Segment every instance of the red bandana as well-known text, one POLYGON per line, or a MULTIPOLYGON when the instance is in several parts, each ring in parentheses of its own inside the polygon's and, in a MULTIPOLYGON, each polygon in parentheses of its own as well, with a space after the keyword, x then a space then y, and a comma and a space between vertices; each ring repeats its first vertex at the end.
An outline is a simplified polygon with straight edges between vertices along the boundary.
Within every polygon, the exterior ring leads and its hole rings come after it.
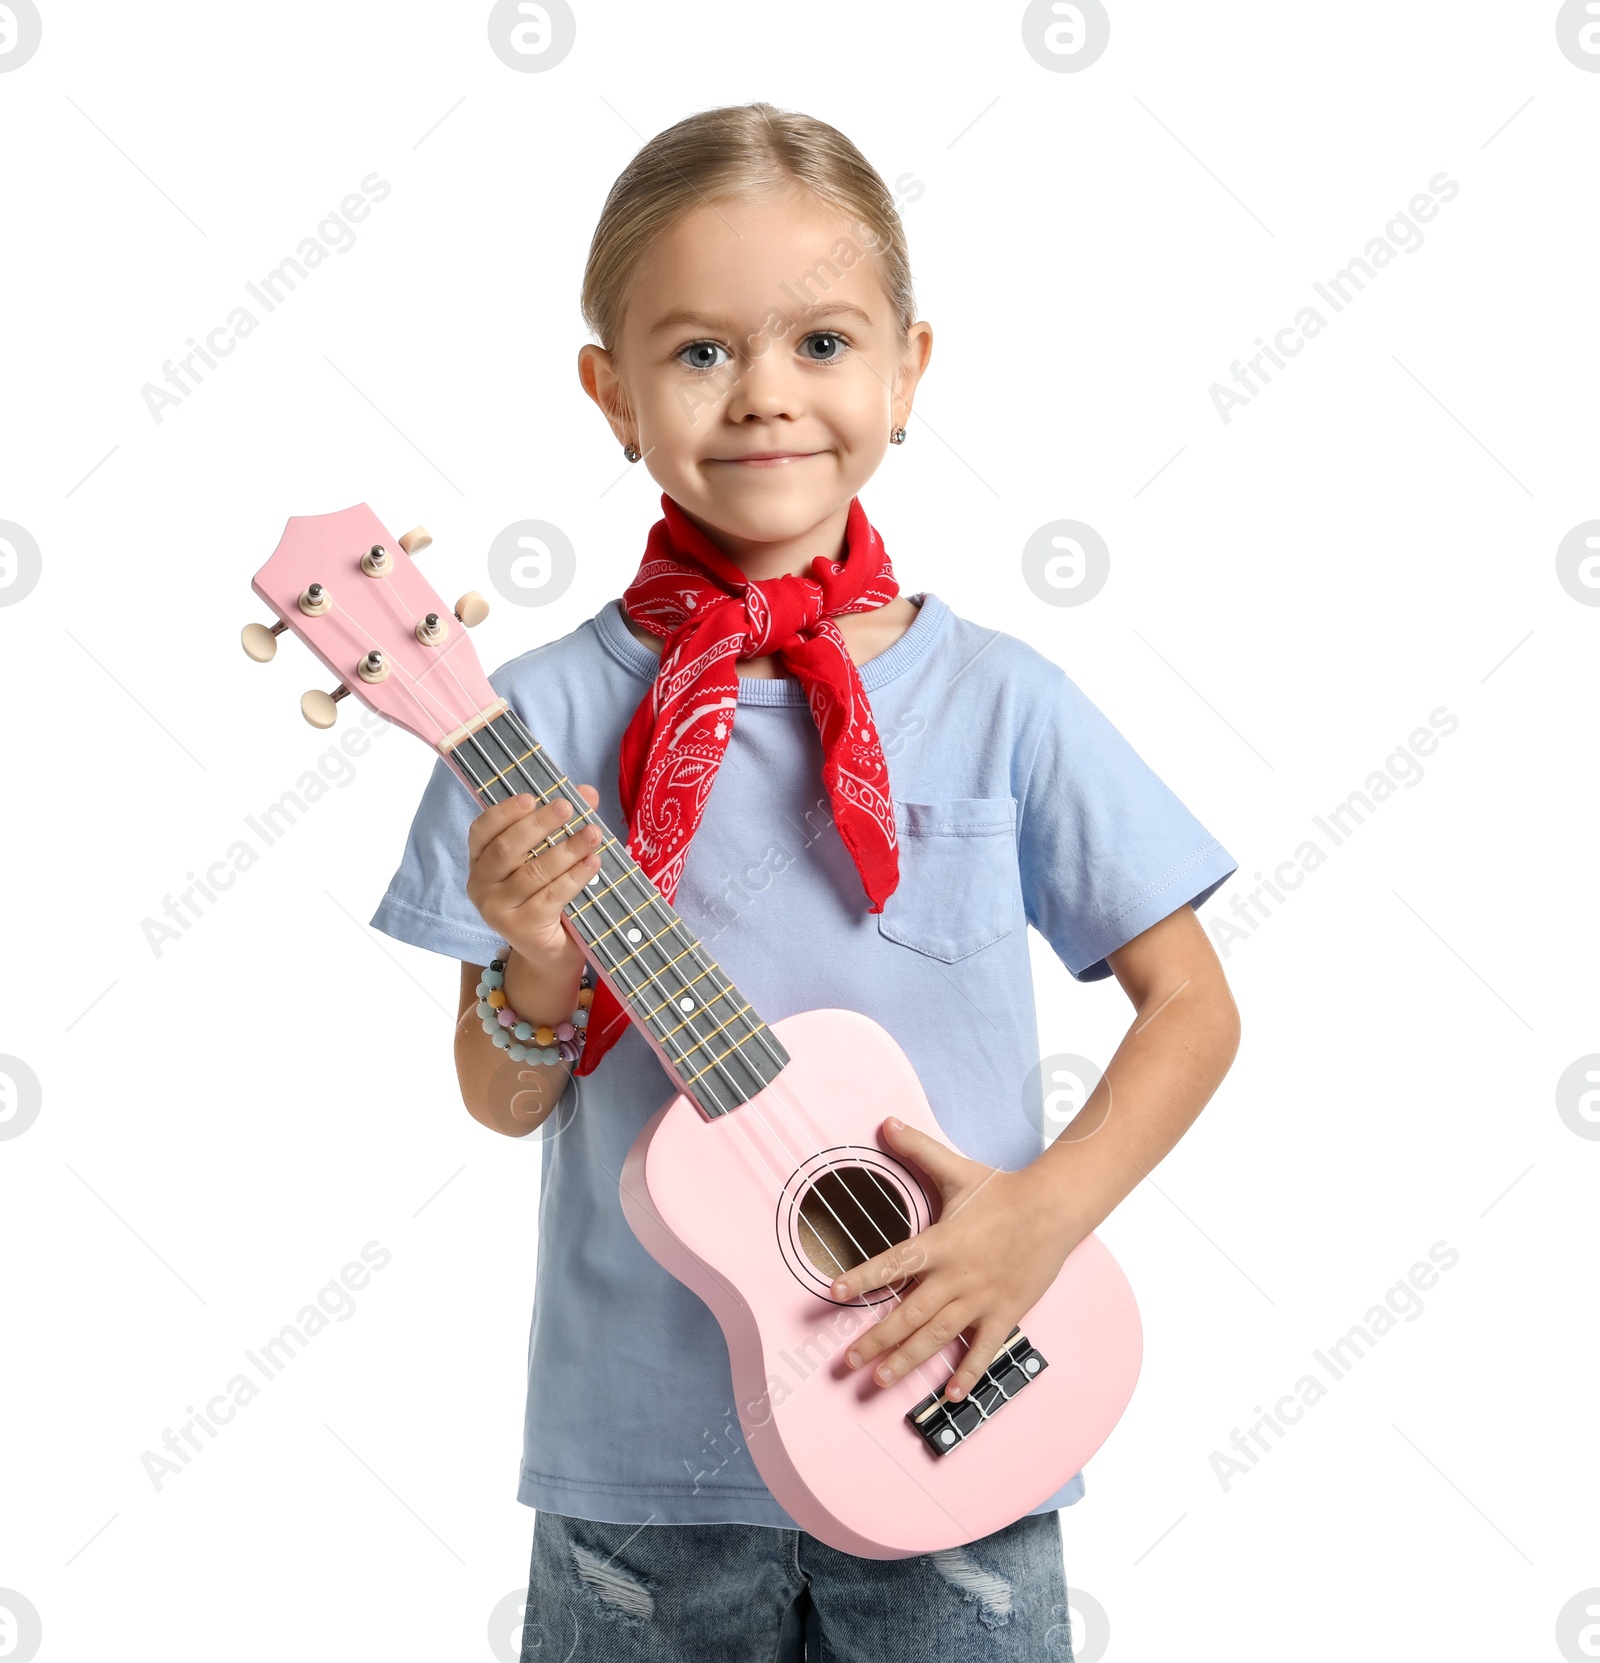
MULTIPOLYGON (((824 757, 822 775, 839 833, 858 869, 873 912, 881 912, 899 877, 895 820, 886 763, 860 674, 832 617, 879 608, 900 593, 887 553, 856 497, 849 502, 844 559, 815 558, 808 577, 787 575, 753 582, 663 493, 663 518, 652 527, 641 566, 621 600, 629 618, 664 641, 657 677, 631 718, 620 747, 619 794, 633 856, 669 903, 675 894, 689 846, 731 736, 738 694, 736 660, 775 652, 784 671, 799 678, 820 735, 824 757)), ((627 1016, 603 980, 597 984, 582 1053, 573 1073, 587 1076, 626 1028, 627 1016)))

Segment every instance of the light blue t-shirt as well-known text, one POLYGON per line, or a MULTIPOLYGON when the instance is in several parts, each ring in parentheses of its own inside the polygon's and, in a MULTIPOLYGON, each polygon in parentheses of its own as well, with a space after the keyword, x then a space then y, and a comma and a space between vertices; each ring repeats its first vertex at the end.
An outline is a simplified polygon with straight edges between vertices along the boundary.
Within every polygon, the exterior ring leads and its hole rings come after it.
MULTIPOLYGON (((1058 666, 1022 641, 962 619, 928 592, 905 635, 860 668, 887 758, 898 824, 900 881, 881 915, 872 913, 822 787, 820 738, 797 679, 740 677, 734 730, 688 854, 673 905, 765 1022, 819 1007, 859 1010, 881 1024, 907 1053, 948 1142, 971 1158, 1013 1171, 1043 1149, 1039 1103, 1024 1093, 1040 1055, 1026 933, 1032 923, 1078 981, 1110 976, 1106 955, 1186 903, 1199 907, 1237 865, 1058 666)), ((739 1429, 726 1344, 710 1308, 653 1260, 627 1224, 619 1203, 619 1172, 639 1129, 676 1090, 647 1042, 632 1025, 543 1126, 538 1251, 519 1500, 537 1509, 620 1523, 736 1522, 796 1529, 759 1476, 739 1429)), ((657 672, 658 656, 631 636, 616 600, 567 635, 507 662, 488 678, 570 779, 598 788, 600 818, 623 836, 616 772, 621 734, 657 672)), ((371 923, 399 940, 482 966, 500 945, 465 895, 469 825, 481 807, 441 759, 423 793, 399 866, 371 923)), ((1050 1512, 1083 1496, 1082 1473, 1032 1511, 1050 1512)))

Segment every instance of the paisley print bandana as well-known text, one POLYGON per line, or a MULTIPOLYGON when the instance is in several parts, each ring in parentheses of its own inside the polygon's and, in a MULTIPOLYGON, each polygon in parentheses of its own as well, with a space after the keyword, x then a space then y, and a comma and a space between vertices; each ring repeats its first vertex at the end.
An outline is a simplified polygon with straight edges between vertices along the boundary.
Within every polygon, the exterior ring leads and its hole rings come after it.
MULTIPOLYGON (((900 876, 895 821, 885 757, 861 677, 833 617, 879 608, 900 593, 886 550, 856 497, 849 503, 844 558, 815 557, 810 574, 753 581, 693 523, 674 500, 662 494, 663 518, 652 527, 641 566, 621 600, 628 618, 664 641, 658 673, 626 729, 620 748, 619 799, 629 827, 628 850, 667 901, 673 900, 690 844, 733 731, 737 701, 736 660, 775 652, 784 671, 800 680, 823 747, 822 775, 839 833, 859 872, 872 912, 881 912, 900 876)), ((595 989, 584 1047, 573 1072, 588 1075, 626 1027, 627 1016, 604 980, 595 989)))

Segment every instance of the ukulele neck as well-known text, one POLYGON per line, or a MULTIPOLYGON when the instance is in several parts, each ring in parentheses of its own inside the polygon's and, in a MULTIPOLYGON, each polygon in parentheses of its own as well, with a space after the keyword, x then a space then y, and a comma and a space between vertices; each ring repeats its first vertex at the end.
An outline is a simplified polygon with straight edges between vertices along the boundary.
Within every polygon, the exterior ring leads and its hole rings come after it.
POLYGON ((761 1092, 789 1061, 788 1053, 629 853, 502 699, 437 744, 485 806, 526 791, 542 804, 563 796, 574 808, 552 837, 558 842, 592 823, 601 829, 600 868, 564 909, 590 960, 677 1081, 708 1119, 732 1111, 761 1092))

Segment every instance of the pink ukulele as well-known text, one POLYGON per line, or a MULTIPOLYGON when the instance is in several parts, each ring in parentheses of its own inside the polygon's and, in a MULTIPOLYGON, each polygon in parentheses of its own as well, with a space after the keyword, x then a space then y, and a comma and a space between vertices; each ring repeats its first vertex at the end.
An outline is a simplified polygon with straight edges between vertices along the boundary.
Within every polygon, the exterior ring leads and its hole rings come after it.
MULTIPOLYGON (((911 1065, 890 1034, 864 1014, 818 1009, 764 1024, 633 860, 624 841, 606 832, 600 870, 566 908, 565 925, 655 1050, 678 1089, 637 1135, 621 1175, 621 1208, 646 1250, 711 1308, 727 1341, 739 1418, 755 1464, 775 1498, 803 1529, 843 1552, 889 1560, 965 1544, 1012 1523, 1061 1487, 1104 1442, 1129 1402, 1141 1366, 1142 1328, 1128 1280, 1094 1234, 1079 1244, 967 1398, 947 1405, 940 1394, 965 1345, 958 1340, 887 1389, 842 1361, 849 1343, 902 1296, 888 1287, 844 1304, 830 1297, 831 1278, 936 1221, 939 1195, 878 1142, 878 1125, 890 1113, 946 1142, 911 1065)), ((293 629, 341 683, 333 694, 307 693, 301 709, 314 726, 328 727, 345 692, 432 745, 485 807, 520 791, 573 803, 562 835, 601 821, 487 680, 464 630, 488 611, 475 593, 448 612, 409 558, 432 542, 421 527, 396 541, 363 503, 336 514, 290 518, 278 547, 251 585, 282 621, 245 626, 243 644, 253 659, 270 659, 283 628, 293 629)))

